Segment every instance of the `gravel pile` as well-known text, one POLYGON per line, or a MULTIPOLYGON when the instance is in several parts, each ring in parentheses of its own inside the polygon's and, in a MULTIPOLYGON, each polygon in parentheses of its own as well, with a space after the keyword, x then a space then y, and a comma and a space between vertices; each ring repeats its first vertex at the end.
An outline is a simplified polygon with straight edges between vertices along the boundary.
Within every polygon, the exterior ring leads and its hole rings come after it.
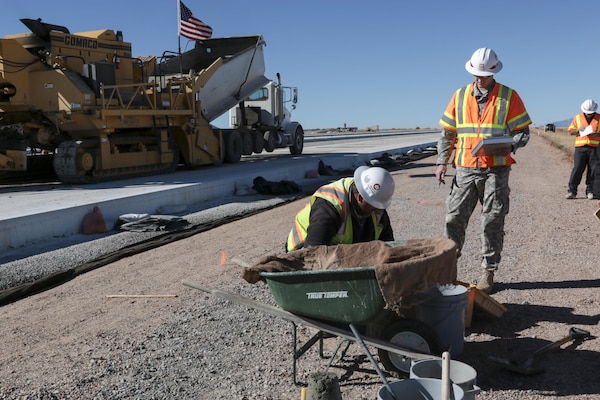
MULTIPOLYGON (((33 282, 57 273, 78 267, 112 255, 116 258, 120 258, 119 253, 143 243, 148 243, 151 247, 153 242, 159 243, 169 232, 162 231, 156 232, 139 232, 121 231, 115 228, 104 234, 95 234, 87 235, 79 234, 38 243, 34 243, 22 248, 6 252, 0 258, 0 291, 33 282)), ((291 195, 286 198, 275 198, 258 195, 244 197, 244 203, 236 202, 240 198, 233 197, 216 202, 208 202, 189 207, 186 214, 181 216, 188 224, 185 229, 199 231, 211 229, 223 223, 231 222, 251 214, 272 208, 294 199, 291 195)), ((177 231, 172 231, 173 240, 178 240, 177 231)))

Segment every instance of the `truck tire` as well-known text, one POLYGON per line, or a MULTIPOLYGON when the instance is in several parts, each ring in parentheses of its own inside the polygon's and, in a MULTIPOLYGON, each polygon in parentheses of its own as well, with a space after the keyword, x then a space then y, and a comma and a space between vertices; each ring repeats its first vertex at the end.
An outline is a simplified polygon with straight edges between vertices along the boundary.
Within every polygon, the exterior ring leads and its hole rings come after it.
POLYGON ((240 161, 242 155, 243 145, 241 136, 239 131, 235 130, 224 132, 224 143, 225 147, 224 156, 224 161, 227 163, 236 163, 240 161))
POLYGON ((242 154, 245 155, 251 155, 253 151, 253 145, 251 132, 247 130, 240 130, 240 134, 242 139, 243 149, 242 154))
POLYGON ((257 154, 258 154, 262 153, 264 146, 264 141, 263 134, 260 132, 252 132, 252 138, 253 152, 257 154))
MULTIPOLYGON (((427 353, 435 355, 441 354, 439 340, 437 335, 430 326, 418 320, 406 319, 402 319, 391 324, 384 329, 381 339, 405 348, 414 350, 420 353, 427 353)), ((387 371, 409 375, 412 359, 408 357, 386 351, 382 349, 378 349, 378 354, 380 361, 387 371)))
POLYGON ((264 133, 264 149, 268 152, 273 152, 275 148, 276 137, 274 136, 278 133, 272 131, 268 131, 264 133))
POLYGON ((304 141, 304 132, 302 127, 301 126, 297 126, 295 132, 292 146, 289 147, 291 155, 298 155, 302 154, 304 141))

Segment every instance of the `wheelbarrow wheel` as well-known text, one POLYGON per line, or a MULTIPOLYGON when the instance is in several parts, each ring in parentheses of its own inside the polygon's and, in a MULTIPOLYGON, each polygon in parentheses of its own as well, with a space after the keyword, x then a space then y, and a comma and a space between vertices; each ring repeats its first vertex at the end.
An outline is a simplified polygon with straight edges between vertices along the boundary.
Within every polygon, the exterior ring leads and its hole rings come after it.
MULTIPOLYGON (((415 320, 404 319, 395 322, 386 327, 380 338, 393 344, 422 353, 437 354, 441 354, 441 347, 436 333, 429 326, 422 322, 415 320)), ((409 375, 412 359, 409 357, 394 353, 389 352, 382 349, 378 349, 378 354, 380 361, 387 371, 409 375)))

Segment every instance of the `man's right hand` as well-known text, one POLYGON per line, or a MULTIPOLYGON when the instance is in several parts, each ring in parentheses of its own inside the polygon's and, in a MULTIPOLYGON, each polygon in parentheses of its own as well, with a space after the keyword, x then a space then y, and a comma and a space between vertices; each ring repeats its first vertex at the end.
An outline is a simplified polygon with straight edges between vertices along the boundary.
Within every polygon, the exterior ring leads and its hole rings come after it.
POLYGON ((441 164, 437 166, 436 170, 435 175, 440 185, 441 184, 445 184, 445 180, 444 180, 447 169, 447 165, 445 164, 441 164))

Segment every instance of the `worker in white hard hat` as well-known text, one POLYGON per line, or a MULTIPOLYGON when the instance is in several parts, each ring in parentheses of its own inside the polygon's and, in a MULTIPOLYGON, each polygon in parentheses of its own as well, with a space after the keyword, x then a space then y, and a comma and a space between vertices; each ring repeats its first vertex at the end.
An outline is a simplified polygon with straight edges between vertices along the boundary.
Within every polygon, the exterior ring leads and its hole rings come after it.
POLYGON ((503 66, 494 50, 484 47, 476 50, 464 67, 473 78, 473 82, 455 92, 440 121, 443 130, 438 143, 438 156, 435 174, 440 184, 444 183, 449 161, 456 169, 446 203, 445 235, 456 242, 458 258, 465 242, 465 232, 471 216, 478 202, 482 204, 481 217, 481 259, 482 275, 476 287, 480 290, 489 294, 493 289, 494 276, 500 262, 503 247, 505 218, 509 210, 509 176, 511 165, 516 162, 511 156, 517 149, 526 145, 529 139, 529 126, 532 122, 520 97, 515 90, 496 82, 495 74, 501 71, 503 66), (503 138, 504 143, 493 145, 488 143, 492 137, 503 138))
POLYGON ((312 195, 308 204, 296 215, 294 224, 288 236, 287 251, 291 251, 306 247, 320 245, 350 244, 375 240, 390 241, 394 240, 393 232, 388 214, 386 210, 390 205, 395 187, 394 181, 390 173, 383 168, 362 166, 356 169, 353 177, 346 177, 321 187, 312 195))
POLYGON ((586 99, 581 105, 581 113, 577 114, 572 121, 568 129, 569 134, 575 136, 574 165, 568 183, 568 191, 566 195, 566 199, 574 199, 577 197, 578 187, 581 182, 584 172, 586 172, 585 182, 587 199, 591 200, 595 198, 600 200, 600 176, 600 172, 596 171, 598 163, 597 149, 600 142, 600 133, 599 128, 600 114, 597 113, 598 104, 592 99, 586 99), (598 184, 594 185, 594 180, 598 180, 598 184))

